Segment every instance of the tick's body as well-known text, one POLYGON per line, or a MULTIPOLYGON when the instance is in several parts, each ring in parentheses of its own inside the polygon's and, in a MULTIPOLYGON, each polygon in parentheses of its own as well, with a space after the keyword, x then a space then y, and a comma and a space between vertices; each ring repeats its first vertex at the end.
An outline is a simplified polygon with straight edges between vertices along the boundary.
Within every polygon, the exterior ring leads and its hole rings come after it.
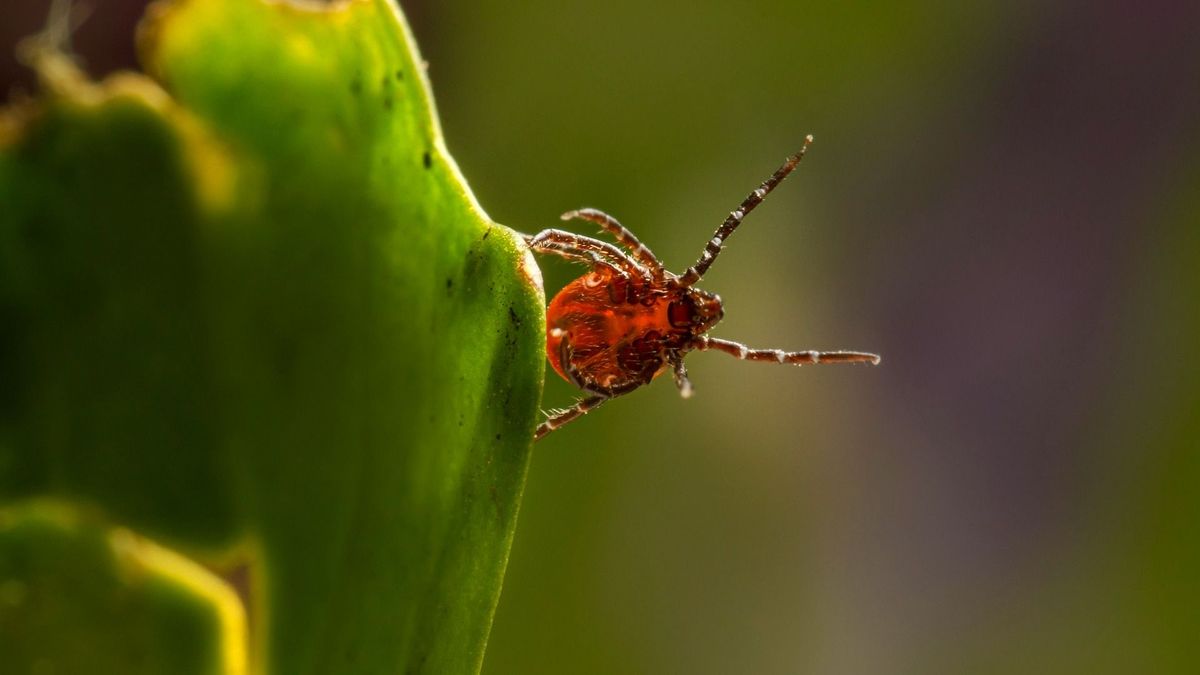
POLYGON ((720 253, 724 241, 750 212, 797 166, 812 139, 810 135, 802 148, 734 210, 716 232, 697 263, 680 276, 667 271, 649 249, 612 217, 590 208, 563 214, 563 220, 577 218, 592 221, 614 236, 630 253, 601 241, 560 230, 546 230, 527 240, 532 249, 552 253, 590 265, 591 271, 567 285, 552 300, 547 311, 547 356, 557 374, 589 394, 570 409, 555 412, 536 431, 535 440, 592 410, 610 398, 630 392, 670 368, 683 396, 690 396, 692 390, 683 362, 684 355, 693 350, 719 349, 740 359, 795 364, 846 362, 879 363, 877 355, 855 352, 791 352, 750 349, 738 343, 708 337, 704 334, 724 317, 720 297, 693 287, 720 253))
POLYGON ((547 311, 548 320, 547 355, 557 373, 582 388, 619 388, 633 382, 646 383, 664 367, 666 351, 678 347, 683 337, 663 330, 667 317, 667 296, 655 292, 649 287, 627 282, 606 270, 598 270, 573 281, 553 299, 547 311))
POLYGON ((557 373, 582 389, 615 395, 647 383, 692 348, 701 319, 691 289, 659 287, 625 279, 606 268, 600 268, 569 283, 551 302, 548 309, 547 356, 557 373))

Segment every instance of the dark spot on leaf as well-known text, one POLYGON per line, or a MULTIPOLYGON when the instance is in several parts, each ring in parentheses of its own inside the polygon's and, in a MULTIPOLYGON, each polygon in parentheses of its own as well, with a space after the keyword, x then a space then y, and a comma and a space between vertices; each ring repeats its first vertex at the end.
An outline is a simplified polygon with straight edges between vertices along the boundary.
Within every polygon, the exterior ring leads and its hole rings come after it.
POLYGON ((401 82, 404 78, 404 74, 402 69, 397 69, 395 72, 395 78, 401 82))
POLYGON ((357 76, 350 82, 350 89, 353 94, 357 96, 362 93, 362 81, 357 76))
POLYGON ((388 111, 392 111, 394 103, 393 98, 390 94, 384 97, 384 108, 388 111))
POLYGON ((427 169, 431 168, 432 164, 432 160, 430 152, 426 151, 423 155, 423 163, 425 168, 427 169))
POLYGON ((446 281, 446 289, 448 294, 452 291, 453 283, 453 282, 452 278, 447 278, 446 281))
POLYGON ((496 433, 494 437, 496 439, 494 440, 500 441, 501 439, 502 438, 500 433, 496 433))
POLYGON ((480 241, 485 240, 490 236, 491 228, 491 226, 489 226, 482 237, 480 241))
POLYGON ((508 308, 508 312, 510 320, 513 324, 513 325, 518 327, 521 325, 521 321, 519 317, 511 305, 508 308))
POLYGON ((389 77, 385 75, 381 81, 381 87, 386 89, 391 85, 391 81, 389 77))

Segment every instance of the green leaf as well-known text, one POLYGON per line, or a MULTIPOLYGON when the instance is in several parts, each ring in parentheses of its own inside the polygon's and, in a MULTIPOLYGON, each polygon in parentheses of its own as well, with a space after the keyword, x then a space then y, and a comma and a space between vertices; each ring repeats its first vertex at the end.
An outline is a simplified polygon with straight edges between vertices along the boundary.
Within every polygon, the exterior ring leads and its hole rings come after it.
MULTIPOLYGON (((402 19, 387 0, 356 0, 325 7, 247 0, 180 0, 156 5, 140 36, 148 78, 127 73, 97 85, 85 81, 61 55, 43 53, 38 68, 51 93, 0 121, 0 457, 0 503, 49 496, 219 572, 247 605, 251 668, 266 673, 477 672, 501 584, 527 465, 544 368, 544 304, 538 272, 518 236, 484 216, 444 149, 421 64, 402 19)), ((62 622, 64 643, 81 627, 72 619, 62 622)), ((19 638, 0 633, 0 654, 19 638)))
POLYGON ((241 673, 245 671, 245 616, 236 594, 213 574, 185 558, 119 528, 113 528, 62 503, 42 502, 22 505, 0 511, 0 617, 0 634, 5 635, 5 662, 17 672, 89 673, 108 672, 133 675, 241 673))

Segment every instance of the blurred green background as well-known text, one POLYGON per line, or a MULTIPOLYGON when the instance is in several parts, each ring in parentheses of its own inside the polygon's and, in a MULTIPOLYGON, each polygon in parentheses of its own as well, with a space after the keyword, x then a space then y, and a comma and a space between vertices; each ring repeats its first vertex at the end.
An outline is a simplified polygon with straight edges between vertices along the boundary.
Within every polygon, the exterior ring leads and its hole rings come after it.
MULTIPOLYGON (((702 285, 724 297, 728 317, 712 334, 765 347, 868 350, 883 354, 883 366, 790 369, 738 362, 719 354, 695 354, 687 361, 698 394, 684 402, 667 380, 612 403, 537 445, 484 673, 831 673, 1196 672, 1200 667, 1200 362, 1200 37, 1200 4, 1183 2, 891 3, 572 3, 402 2, 428 62, 448 145, 492 218, 527 233, 555 225, 564 210, 591 205, 617 216, 678 271, 694 261, 716 224, 810 132, 817 140, 799 171, 747 220, 702 285)), ((103 0, 77 34, 77 46, 96 75, 132 62, 130 28, 144 2, 103 0)), ((45 2, 20 0, 0 6, 1 83, 7 89, 30 86, 6 47, 41 24, 45 2)), ((543 260, 548 294, 580 272, 556 260, 543 260)), ((566 406, 575 392, 551 373, 544 406, 566 406)))

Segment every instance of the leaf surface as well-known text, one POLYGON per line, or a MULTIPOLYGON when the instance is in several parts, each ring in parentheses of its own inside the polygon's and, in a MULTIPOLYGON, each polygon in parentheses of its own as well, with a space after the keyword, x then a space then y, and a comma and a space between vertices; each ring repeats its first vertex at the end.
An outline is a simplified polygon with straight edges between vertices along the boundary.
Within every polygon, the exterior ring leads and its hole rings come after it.
POLYGON ((398 11, 386 0, 363 0, 309 7, 255 0, 178 0, 155 5, 139 37, 148 78, 126 74, 97 85, 81 81, 59 57, 40 64, 51 92, 29 109, 8 112, 0 163, 0 365, 6 385, 0 400, 0 503, 52 496, 215 570, 244 601, 249 628, 251 670, 268 673, 477 672, 498 596, 527 466, 543 371, 544 301, 536 268, 516 235, 483 215, 444 149, 420 60, 398 11))

